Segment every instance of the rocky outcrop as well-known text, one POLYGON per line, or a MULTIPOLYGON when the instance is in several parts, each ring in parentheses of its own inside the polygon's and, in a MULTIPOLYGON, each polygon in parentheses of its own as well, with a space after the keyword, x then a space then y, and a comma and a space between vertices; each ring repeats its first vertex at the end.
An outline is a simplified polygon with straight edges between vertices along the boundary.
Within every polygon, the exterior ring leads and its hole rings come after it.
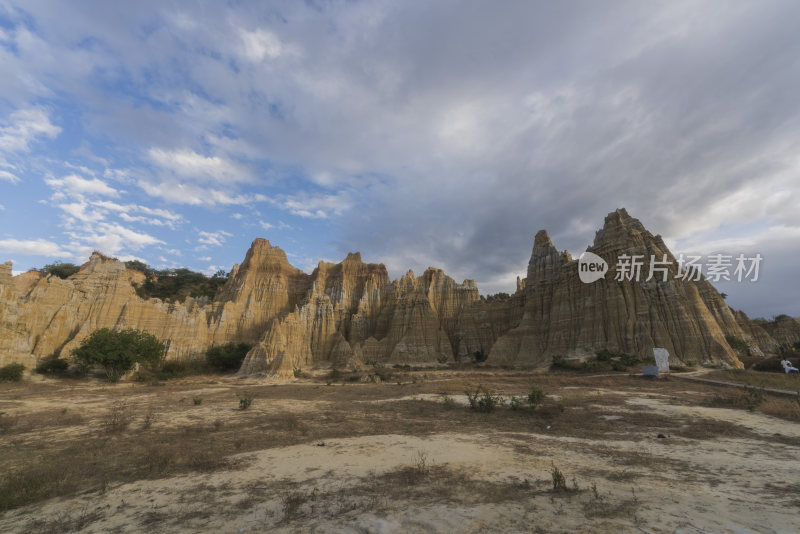
POLYGON ((621 209, 608 215, 592 246, 586 249, 606 260, 610 268, 605 277, 591 283, 584 283, 579 279, 578 264, 567 252, 558 252, 545 231, 539 232, 535 238, 524 289, 526 299, 523 317, 519 325, 501 337, 491 349, 490 360, 500 363, 548 364, 554 355, 582 357, 603 348, 651 357, 653 347, 665 347, 676 364, 682 361, 709 362, 722 361, 736 367, 742 366, 725 336, 734 336, 745 340, 757 351, 774 349, 774 341, 751 325, 743 314, 737 318, 714 287, 702 275, 698 281, 678 277, 678 263, 660 236, 649 233, 639 221, 621 209), (640 279, 617 279, 618 261, 622 255, 643 257, 640 279), (648 281, 652 258, 664 264, 654 264, 654 276, 648 281), (666 268, 666 276, 660 271, 659 267, 666 268))
POLYGON ((319 365, 345 365, 352 362, 369 363, 442 363, 453 360, 461 343, 459 328, 461 314, 481 300, 476 284, 468 279, 459 285, 439 269, 429 268, 418 278, 410 271, 399 280, 391 283, 384 265, 363 263, 359 254, 351 254, 340 264, 320 263, 311 276, 312 284, 304 304, 291 313, 273 321, 262 339, 247 356, 241 370, 245 374, 260 373, 288 377, 297 369, 319 365))
POLYGON ((747 341, 752 354, 769 353, 800 340, 800 321, 785 316, 772 323, 756 324, 743 313, 732 311, 708 281, 677 278, 677 262, 659 235, 653 235, 623 209, 609 214, 589 251, 605 259, 611 268, 604 278, 588 284, 580 280, 576 259, 556 248, 545 230, 536 234, 526 277, 517 280, 517 291, 508 298, 482 299, 473 280, 457 283, 440 269, 431 267, 419 276, 411 272, 392 282, 384 265, 364 263, 359 253, 349 254, 340 264, 321 262, 310 275, 292 266, 281 249, 257 238, 214 300, 188 298, 182 303, 138 298, 134 285, 142 282, 142 274, 113 259, 95 253, 77 273, 65 280, 33 271, 13 278, 10 263, 0 265, 0 365, 18 361, 32 368, 40 357, 55 353, 66 356, 93 330, 135 328, 152 333, 168 345, 168 359, 200 358, 209 347, 230 342, 254 343, 240 373, 290 377, 295 370, 317 366, 378 364, 438 364, 488 354, 488 363, 548 366, 553 355, 585 357, 602 348, 647 356, 654 347, 667 347, 675 361, 722 362, 741 365, 728 341, 732 336, 747 341), (643 255, 642 280, 616 280, 617 262, 623 256, 643 255), (666 276, 646 280, 652 256, 667 263, 666 276))

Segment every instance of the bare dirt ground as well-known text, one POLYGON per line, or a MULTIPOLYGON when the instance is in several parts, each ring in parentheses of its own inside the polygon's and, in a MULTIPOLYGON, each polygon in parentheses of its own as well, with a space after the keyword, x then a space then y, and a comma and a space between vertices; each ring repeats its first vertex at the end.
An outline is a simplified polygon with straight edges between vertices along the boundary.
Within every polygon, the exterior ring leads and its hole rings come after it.
POLYGON ((489 369, 437 371, 384 370, 382 383, 364 382, 366 375, 343 376, 328 386, 328 377, 309 377, 287 385, 205 375, 160 383, 107 383, 82 380, 50 380, 0 385, 0 532, 232 532, 799 532, 800 528, 800 406, 796 400, 671 379, 650 381, 623 374, 606 376, 489 369), (508 398, 526 396, 532 384, 548 394, 541 405, 513 410, 507 403, 488 414, 470 410, 464 392, 481 384, 508 398), (563 474, 563 484, 554 489, 554 470, 563 474), (240 399, 252 396, 252 406, 240 410, 240 399))

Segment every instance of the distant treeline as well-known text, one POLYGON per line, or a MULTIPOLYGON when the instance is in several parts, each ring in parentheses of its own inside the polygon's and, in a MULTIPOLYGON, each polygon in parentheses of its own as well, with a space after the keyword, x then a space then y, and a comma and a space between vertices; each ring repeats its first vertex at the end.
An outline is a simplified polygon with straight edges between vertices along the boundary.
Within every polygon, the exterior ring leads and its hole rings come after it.
POLYGON ((207 297, 212 300, 219 290, 227 281, 229 274, 222 270, 216 272, 213 276, 209 277, 201 273, 184 268, 157 270, 140 261, 125 261, 126 268, 142 272, 145 276, 144 282, 135 287, 137 295, 142 298, 158 298, 164 300, 168 299, 172 301, 182 302, 189 296, 194 298, 207 297))
MULTIPOLYGON (((216 272, 213 276, 209 277, 202 273, 183 268, 157 270, 138 260, 124 262, 127 269, 135 270, 141 272, 146 276, 144 282, 134 287, 138 296, 142 298, 156 298, 173 301, 182 302, 189 296, 194 298, 207 297, 212 300, 219 290, 227 281, 229 274, 222 270, 216 272)), ((50 275, 65 279, 77 273, 81 267, 71 263, 56 262, 37 269, 45 275, 50 275)))

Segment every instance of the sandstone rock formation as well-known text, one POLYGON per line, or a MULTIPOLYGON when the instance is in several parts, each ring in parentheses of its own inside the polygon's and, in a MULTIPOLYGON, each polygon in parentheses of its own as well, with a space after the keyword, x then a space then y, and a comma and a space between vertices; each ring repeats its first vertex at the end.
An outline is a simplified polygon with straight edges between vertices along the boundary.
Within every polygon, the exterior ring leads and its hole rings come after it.
POLYGON ((698 280, 678 278, 678 262, 658 235, 654 236, 622 208, 607 216, 603 228, 597 232, 593 246, 586 249, 607 261, 610 270, 604 278, 592 283, 582 283, 579 278, 577 260, 573 260, 567 252, 558 252, 544 230, 536 235, 524 290, 526 297, 524 316, 518 327, 508 332, 497 341, 490 355, 491 361, 545 365, 556 355, 573 356, 589 355, 602 348, 650 357, 653 347, 667 347, 674 362, 687 361, 702 362, 723 361, 737 367, 742 366, 725 336, 733 336, 747 341, 754 353, 776 349, 776 341, 755 325, 742 313, 734 314, 714 287, 703 276, 698 280), (640 280, 616 280, 618 258, 623 254, 644 256, 640 280), (667 264, 654 266, 667 268, 666 279, 658 270, 648 282, 651 256, 667 264))
POLYGON ((584 356, 603 348, 649 356, 653 347, 667 347, 675 361, 723 361, 735 366, 741 365, 726 338, 732 336, 746 341, 754 354, 768 353, 800 340, 800 320, 785 317, 774 323, 756 324, 741 312, 732 311, 708 281, 676 279, 677 263, 659 235, 653 235, 623 209, 610 213, 589 250, 605 259, 611 268, 604 278, 588 285, 579 279, 576 261, 566 252, 559 252, 544 230, 536 235, 526 278, 517 280, 517 291, 507 299, 483 300, 474 281, 457 282, 433 266, 419 276, 411 272, 392 282, 383 264, 365 264, 358 253, 350 254, 339 264, 321 262, 310 275, 290 265, 283 250, 257 238, 214 300, 188 298, 182 304, 138 297, 133 286, 142 282, 141 273, 126 269, 124 264, 96 253, 76 274, 64 280, 33 271, 13 278, 10 263, 0 265, 0 366, 16 361, 32 368, 40 358, 55 352, 65 356, 96 328, 139 328, 167 342, 169 359, 199 358, 212 346, 232 342, 254 343, 240 373, 289 377, 296 370, 317 366, 409 363, 433 364, 472 358, 477 353, 488 354, 488 363, 548 366, 553 355, 584 356), (667 280, 615 281, 615 266, 621 254, 646 256, 643 272, 646 278, 650 255, 670 261, 667 280))

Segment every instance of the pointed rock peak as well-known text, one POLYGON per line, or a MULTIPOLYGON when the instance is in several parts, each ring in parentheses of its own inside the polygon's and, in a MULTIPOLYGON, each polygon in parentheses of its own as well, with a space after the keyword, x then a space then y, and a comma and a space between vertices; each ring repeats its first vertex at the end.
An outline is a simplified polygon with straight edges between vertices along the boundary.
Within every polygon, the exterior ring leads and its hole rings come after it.
POLYGON ((622 227, 636 230, 641 232, 646 230, 639 220, 630 216, 625 208, 620 208, 610 213, 606 217, 604 223, 604 229, 622 227))
POLYGON ((351 263, 362 263, 362 258, 360 252, 350 252, 345 259, 344 262, 351 263))
POLYGON ((542 229, 535 234, 534 246, 534 250, 538 248, 555 248, 552 241, 546 230, 542 229))
POLYGON ((256 238, 251 244, 250 250, 259 249, 268 249, 273 248, 269 240, 262 238, 256 238))
POLYGON ((240 272, 248 271, 251 269, 267 266, 274 266, 278 265, 290 267, 287 256, 283 250, 276 246, 272 246, 268 240, 261 238, 257 238, 252 243, 250 248, 247 253, 245 258, 240 267, 240 272))
POLYGON ((621 244, 635 236, 639 238, 643 234, 652 238, 650 234, 639 220, 629 215, 625 208, 620 208, 608 214, 605 219, 603 228, 596 233, 593 247, 611 244, 621 244))

